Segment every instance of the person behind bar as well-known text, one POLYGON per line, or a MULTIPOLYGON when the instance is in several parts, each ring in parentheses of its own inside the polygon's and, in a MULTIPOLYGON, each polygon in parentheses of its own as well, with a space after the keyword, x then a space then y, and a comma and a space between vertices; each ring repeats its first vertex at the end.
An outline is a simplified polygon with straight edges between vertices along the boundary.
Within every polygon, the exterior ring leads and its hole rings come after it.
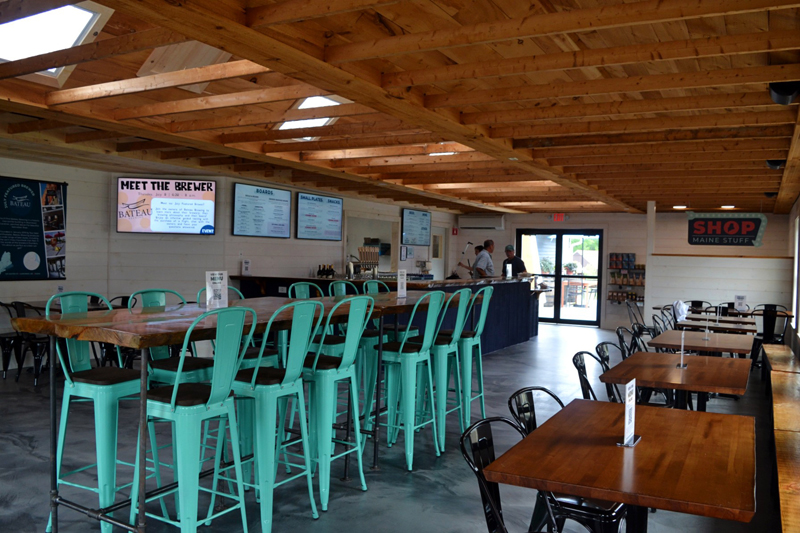
MULTIPOLYGON (((474 272, 473 267, 469 266, 469 264, 465 264, 459 261, 458 266, 465 268, 468 272, 469 272, 470 276, 474 276, 474 272)), ((485 248, 481 245, 478 245, 473 248, 475 249, 474 250, 475 256, 476 256, 485 248)))
POLYGON ((506 266, 511 264, 512 276, 516 276, 521 273, 526 273, 526 268, 524 262, 519 257, 515 255, 515 249, 513 245, 510 244, 505 247, 505 252, 507 259, 503 263, 502 273, 505 274, 506 266))
POLYGON ((484 249, 480 252, 476 258, 473 270, 473 278, 476 279, 481 278, 494 277, 495 275, 494 267, 491 255, 494 249, 494 243, 491 239, 484 241, 484 249))

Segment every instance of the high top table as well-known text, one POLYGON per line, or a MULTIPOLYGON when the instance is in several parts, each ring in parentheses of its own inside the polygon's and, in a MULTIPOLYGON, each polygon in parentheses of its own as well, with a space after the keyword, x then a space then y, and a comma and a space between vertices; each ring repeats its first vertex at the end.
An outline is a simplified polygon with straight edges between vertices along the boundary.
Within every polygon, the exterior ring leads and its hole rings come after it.
POLYGON ((710 333, 690 331, 669 330, 647 341, 647 345, 653 347, 680 350, 682 333, 684 334, 684 349, 693 351, 710 352, 723 352, 741 354, 748 354, 752 351, 753 337, 746 335, 740 335, 721 333, 710 333), (707 336, 708 340, 704 340, 707 336))
POLYGON ((647 533, 648 507, 748 523, 755 514, 755 422, 754 417, 637 406, 635 416, 636 432, 642 440, 633 448, 616 446, 623 436, 624 404, 576 399, 484 469, 487 481, 628 504, 627 533, 647 533))
MULTIPOLYGON (((70 338, 85 341, 104 342, 141 351, 141 397, 146 398, 149 348, 182 343, 192 321, 206 311, 197 304, 182 304, 168 307, 105 310, 71 314, 17 318, 12 319, 12 325, 18 331, 50 336, 50 353, 55 354, 56 338, 70 338)), ((57 455, 56 357, 50 365, 50 439, 51 509, 53 516, 53 532, 58 533, 58 505, 63 505, 93 518, 109 522, 125 530, 137 533, 144 533, 146 528, 145 511, 145 476, 146 424, 146 402, 140 400, 139 485, 139 512, 137 525, 128 525, 107 515, 128 506, 128 500, 119 502, 102 513, 59 496, 57 485, 56 459, 57 455)), ((397 293, 384 293, 373 295, 375 302, 373 317, 378 319, 382 328, 385 315, 408 312, 428 291, 408 291, 406 298, 398 298, 397 293)), ((275 311, 290 300, 285 298, 268 297, 233 301, 229 305, 252 307, 257 316, 256 333, 262 333, 275 311)), ((195 341, 210 340, 215 336, 216 320, 212 319, 196 325, 190 340, 195 341)), ((291 322, 291 312, 285 312, 272 323, 275 329, 289 329, 291 322)), ((343 297, 318 298, 324 305, 326 315, 343 297)), ((380 424, 374 426, 375 455, 373 464, 377 467, 378 436, 380 424)), ((346 318, 348 310, 344 307, 337 310, 337 315, 346 318)), ((382 351, 382 338, 378 336, 379 352, 382 351)), ((379 386, 376 387, 376 395, 379 399, 379 386)), ((377 400, 376 409, 381 407, 377 400)))

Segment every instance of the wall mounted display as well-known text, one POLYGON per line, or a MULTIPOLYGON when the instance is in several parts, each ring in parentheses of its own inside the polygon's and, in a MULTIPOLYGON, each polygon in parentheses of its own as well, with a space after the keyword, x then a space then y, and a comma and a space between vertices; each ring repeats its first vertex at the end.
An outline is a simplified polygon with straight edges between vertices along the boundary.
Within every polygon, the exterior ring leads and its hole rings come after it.
POLYGON ((291 191, 259 186, 253 186, 235 182, 234 187, 233 218, 233 235, 240 236, 270 237, 279 238, 291 238, 291 191))
POLYGON ((0 177, 0 281, 59 279, 66 279, 65 259, 67 238, 66 231, 67 184, 7 177, 0 177))
POLYGON ((767 223, 767 219, 765 215, 758 213, 700 213, 688 212, 688 244, 693 245, 718 246, 750 246, 757 247, 761 246, 767 223))
POLYGON ((215 200, 216 182, 207 180, 185 179, 167 179, 144 177, 119 177, 117 189, 117 232, 124 233, 196 234, 212 236, 215 232, 215 200))
POLYGON ((297 226, 296 235, 298 239, 342 241, 343 198, 329 197, 300 192, 297 195, 297 226))
POLYGON ((403 209, 402 220, 402 233, 401 244, 417 246, 430 246, 431 242, 431 213, 426 211, 421 211, 409 209, 403 209))

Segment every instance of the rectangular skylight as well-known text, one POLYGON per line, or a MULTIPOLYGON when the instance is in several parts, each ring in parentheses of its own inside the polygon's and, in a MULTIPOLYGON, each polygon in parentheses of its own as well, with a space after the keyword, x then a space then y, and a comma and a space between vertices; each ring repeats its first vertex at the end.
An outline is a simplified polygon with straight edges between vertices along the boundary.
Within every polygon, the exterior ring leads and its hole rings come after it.
POLYGON ((324 117, 326 118, 319 118, 299 120, 289 121, 284 122, 279 126, 278 130, 287 130, 305 128, 311 128, 325 126, 332 118, 324 117))
POLYGON ((322 96, 313 96, 305 99, 296 109, 307 109, 324 107, 335 106, 340 105, 340 102, 328 97, 322 96))
POLYGON ((444 152, 437 152, 429 153, 428 155, 432 157, 439 156, 449 156, 457 154, 457 152, 453 151, 448 151, 444 152))
MULTIPOLYGON (((100 15, 86 9, 70 5, 0 25, 0 59, 4 61, 13 61, 44 54, 59 50, 70 48, 82 42, 91 26, 100 15)), ((46 73, 53 76, 57 75, 58 69, 49 69, 46 73)))

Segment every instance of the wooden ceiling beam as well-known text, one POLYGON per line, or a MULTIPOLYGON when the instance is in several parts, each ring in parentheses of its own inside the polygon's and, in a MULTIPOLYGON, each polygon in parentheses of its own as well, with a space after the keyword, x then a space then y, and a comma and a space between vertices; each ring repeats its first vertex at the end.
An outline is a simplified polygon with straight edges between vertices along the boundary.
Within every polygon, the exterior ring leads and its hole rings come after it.
POLYGON ((323 137, 383 133, 390 135, 394 132, 408 130, 419 130, 417 126, 409 125, 395 119, 389 118, 383 120, 332 125, 309 128, 288 129, 284 130, 276 129, 248 132, 225 134, 220 134, 219 139, 222 144, 229 144, 288 139, 298 139, 306 137, 323 137))
POLYGON ((305 84, 297 84, 283 87, 260 89, 248 91, 162 102, 117 110, 114 114, 114 120, 124 120, 209 110, 243 106, 289 100, 293 100, 307 97, 328 94, 327 92, 305 84))
POLYGON ((464 113, 460 116, 464 124, 481 124, 488 125, 543 120, 558 120, 568 118, 576 118, 631 115, 657 113, 668 113, 688 111, 713 110, 760 106, 776 106, 766 91, 755 92, 690 96, 682 97, 616 101, 587 104, 576 104, 564 105, 554 102, 550 104, 522 109, 500 111, 464 113))
POLYGON ((205 150, 189 149, 179 150, 161 152, 160 157, 161 160, 186 159, 194 158, 213 157, 219 157, 219 153, 205 150))
POLYGON ((296 152, 303 151, 349 149, 372 147, 393 146, 404 144, 420 144, 443 141, 444 140, 439 134, 426 133, 420 134, 413 133, 400 135, 372 135, 363 137, 310 141, 304 141, 269 144, 263 146, 263 153, 296 152))
POLYGON ((777 126, 716 129, 674 130, 663 132, 639 133, 630 133, 611 135, 587 135, 564 137, 522 139, 514 141, 514 147, 522 149, 549 148, 563 146, 590 146, 665 143, 712 140, 737 139, 787 138, 792 136, 793 128, 788 125, 777 126))
POLYGON ((351 167, 347 171, 359 174, 390 173, 419 172, 435 172, 439 170, 459 170, 496 169, 501 168, 508 163, 500 161, 493 160, 489 161, 482 161, 459 163, 441 163, 398 165, 388 165, 377 168, 373 167, 351 167))
POLYGON ((271 172, 276 168, 269 164, 265 163, 253 162, 247 163, 233 164, 233 172, 271 172))
POLYGON ((599 165, 573 166, 563 167, 568 171, 574 173, 598 175, 602 174, 633 171, 634 172, 666 171, 675 170, 679 171, 690 170, 711 170, 728 169, 738 171, 769 170, 764 160, 759 161, 721 161, 658 163, 646 164, 630 163, 622 161, 615 165, 599 165))
POLYGON ((45 120, 33 120, 22 122, 11 123, 7 124, 7 132, 10 134, 18 134, 66 128, 72 126, 72 124, 57 120, 43 119, 45 120))
POLYGON ((788 152, 786 165, 783 172, 781 184, 774 208, 775 214, 789 214, 800 193, 800 114, 798 114, 793 133, 791 142, 791 146, 788 152))
POLYGON ((490 183, 468 182, 458 182, 427 184, 421 185, 423 190, 441 190, 454 191, 465 190, 469 191, 476 190, 505 190, 518 189, 522 190, 531 189, 548 189, 555 188, 562 189, 553 182, 545 180, 541 181, 507 181, 490 183))
POLYGON ((443 152, 471 153, 473 150, 459 143, 432 143, 423 145, 406 145, 346 150, 300 151, 300 161, 326 160, 335 160, 354 159, 374 157, 386 157, 406 155, 420 155, 443 152))
POLYGON ((240 60, 231 62, 200 67, 111 82, 56 91, 48 93, 45 100, 46 104, 50 106, 139 93, 156 90, 260 74, 270 71, 267 68, 246 60, 240 60))
POLYGON ((70 134, 66 134, 64 141, 68 144, 105 140, 124 138, 129 136, 129 134, 102 130, 96 130, 94 131, 90 131, 70 134))
POLYGON ((309 20, 378 7, 396 3, 401 0, 327 0, 323 2, 316 0, 287 0, 277 3, 246 9, 246 22, 249 27, 256 28, 309 20))
POLYGON ((634 155, 629 159, 622 159, 618 156, 600 156, 572 157, 549 158, 548 162, 555 166, 580 166, 617 165, 621 163, 638 164, 674 163, 678 160, 682 163, 703 162, 713 162, 755 161, 763 165, 766 159, 785 159, 787 152, 783 150, 769 150, 753 151, 731 150, 732 151, 684 153, 678 158, 674 153, 664 153, 647 155, 643 154, 634 155))
POLYGON ((536 72, 565 70, 660 61, 670 61, 684 59, 792 50, 800 48, 800 35, 795 31, 773 31, 747 34, 717 36, 698 39, 650 43, 597 49, 584 49, 576 51, 501 59, 382 74, 382 86, 388 88, 437 84, 443 82, 523 75, 536 72))
POLYGON ((232 165, 243 160, 240 158, 229 156, 223 156, 221 157, 215 157, 201 158, 198 164, 202 167, 221 166, 225 166, 232 165))
POLYGON ((76 4, 83 0, 6 0, 0 3, 0 25, 66 6, 76 4))
POLYGON ((554 158, 573 158, 576 162, 588 157, 632 156, 664 154, 715 154, 739 151, 756 151, 760 150, 773 151, 778 150, 787 151, 790 146, 790 138, 766 138, 768 139, 721 140, 693 141, 652 144, 587 146, 540 148, 534 149, 533 156, 550 160, 554 158))
POLYGON ((580 97, 605 94, 636 93, 651 91, 658 91, 744 85, 800 80, 800 64, 778 65, 686 72, 583 81, 557 84, 529 85, 506 88, 437 94, 431 94, 425 97, 425 108, 433 109, 450 107, 461 108, 477 105, 572 97, 580 97))
POLYGON ((175 148, 180 146, 170 142, 146 140, 147 141, 138 141, 126 143, 118 143, 116 147, 116 152, 127 152, 149 150, 159 150, 167 148, 175 148))
POLYGON ((507 202, 499 202, 495 205, 520 209, 547 212, 559 211, 568 212, 581 212, 590 211, 593 209, 601 211, 614 211, 614 208, 601 202, 591 201, 583 201, 579 202, 569 201, 558 202, 544 201, 539 202, 523 201, 511 201, 507 202))
POLYGON ((799 7, 794 0, 706 0, 687 5, 684 0, 650 0, 641 2, 618 4, 586 9, 577 9, 542 15, 535 15, 522 18, 488 22, 451 29, 441 29, 357 42, 327 47, 324 59, 332 64, 443 49, 447 48, 566 33, 589 31, 644 24, 651 24, 704 17, 727 15, 799 7))
POLYGON ((0 80, 11 78, 66 66, 80 64, 112 57, 187 41, 190 39, 179 33, 160 28, 156 28, 135 33, 93 42, 58 51, 0 64, 0 80))
MULTIPOLYGON (((690 178, 705 179, 715 177, 733 178, 735 176, 753 177, 754 176, 765 176, 772 177, 781 175, 779 170, 777 174, 769 169, 766 168, 762 170, 758 169, 749 169, 739 170, 735 169, 715 170, 680 170, 658 171, 629 171, 612 173, 608 178, 604 178, 601 174, 575 174, 580 179, 597 183, 602 181, 629 178, 644 180, 659 178, 677 179, 682 178, 690 178)), ((666 181, 666 187, 670 181, 666 181)))
POLYGON ((417 177, 407 177, 403 179, 397 179, 395 174, 380 174, 379 176, 382 181, 400 181, 404 185, 424 185, 447 184, 452 183, 462 185, 466 183, 473 184, 496 183, 502 183, 512 181, 517 181, 526 182, 538 180, 547 183, 552 183, 548 180, 545 180, 536 175, 531 174, 511 175, 488 175, 484 173, 476 176, 471 176, 466 172, 461 172, 453 171, 452 174, 460 174, 460 176, 448 179, 444 179, 438 174, 425 176, 426 173, 415 173, 417 177))
POLYGON ((352 116, 370 114, 376 114, 375 110, 359 104, 341 104, 343 105, 306 109, 290 109, 286 111, 265 111, 261 108, 242 108, 240 113, 229 117, 218 117, 206 119, 187 120, 169 123, 169 127, 172 132, 177 133, 206 130, 223 129, 250 126, 273 124, 286 121, 319 118, 352 116))
POLYGON ((439 164, 443 163, 452 164, 476 161, 496 161, 495 159, 482 153, 473 151, 459 154, 443 156, 417 155, 377 157, 369 157, 350 159, 337 159, 330 161, 331 168, 374 167, 378 173, 381 167, 390 165, 439 164))

